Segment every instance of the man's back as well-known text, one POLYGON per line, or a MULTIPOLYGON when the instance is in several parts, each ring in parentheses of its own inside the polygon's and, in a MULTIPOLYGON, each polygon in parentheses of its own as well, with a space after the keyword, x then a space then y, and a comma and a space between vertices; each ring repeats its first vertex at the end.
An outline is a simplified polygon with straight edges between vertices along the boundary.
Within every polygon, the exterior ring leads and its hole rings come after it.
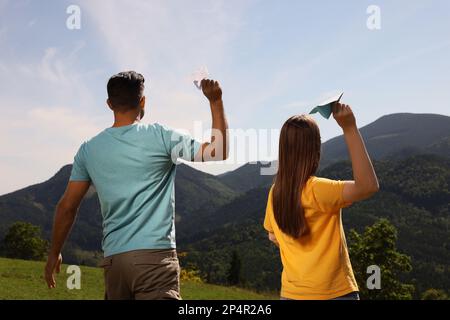
POLYGON ((179 288, 180 269, 175 246, 175 184, 176 162, 178 158, 201 162, 226 160, 228 153, 228 125, 225 117, 221 89, 216 81, 205 79, 201 81, 201 88, 210 105, 212 120, 211 136, 209 141, 199 143, 189 136, 172 130, 158 124, 144 125, 140 123, 145 114, 144 76, 134 71, 125 71, 112 76, 109 80, 107 86, 108 97, 107 104, 114 114, 114 122, 111 128, 106 129, 82 145, 76 154, 69 183, 56 208, 51 245, 45 269, 45 278, 49 288, 54 288, 56 284, 54 275, 60 268, 62 261, 61 251, 75 220, 81 202, 92 184, 97 190, 103 217, 103 248, 105 257, 100 265, 104 268, 105 284, 105 299, 180 299, 179 288))
POLYGON ((180 157, 190 161, 200 148, 200 144, 187 135, 183 135, 158 124, 147 125, 139 124, 127 125, 129 126, 108 128, 81 146, 75 158, 70 181, 91 181, 98 193, 104 220, 103 227, 103 249, 106 257, 133 250, 146 249, 162 249, 175 248, 175 229, 174 225, 175 203, 174 187, 176 167, 172 159, 180 157))

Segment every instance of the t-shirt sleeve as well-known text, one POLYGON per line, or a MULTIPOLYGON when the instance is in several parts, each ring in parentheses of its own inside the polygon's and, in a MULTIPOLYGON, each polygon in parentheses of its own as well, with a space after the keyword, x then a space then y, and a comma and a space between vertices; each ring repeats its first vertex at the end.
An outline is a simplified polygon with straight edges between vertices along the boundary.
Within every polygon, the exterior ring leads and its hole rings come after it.
POLYGON ((86 158, 85 160, 86 154, 86 150, 85 152, 86 145, 84 142, 79 149, 76 155, 75 155, 72 169, 71 174, 69 181, 91 181, 91 179, 87 170, 86 165, 86 158))
POLYGON ((313 183, 313 190, 315 199, 320 210, 324 212, 334 212, 339 210, 352 204, 344 201, 343 196, 343 192, 345 181, 333 180, 322 178, 316 178, 313 183))
POLYGON ((193 138, 192 136, 186 133, 176 130, 170 128, 165 126, 159 125, 161 132, 163 140, 167 153, 171 158, 174 162, 179 159, 182 159, 188 161, 193 161, 195 156, 201 148, 201 143, 193 138))
POLYGON ((264 222, 264 227, 268 232, 273 233, 274 232, 273 227, 271 221, 271 216, 273 216, 272 196, 272 188, 269 193, 266 209, 265 217, 264 222))

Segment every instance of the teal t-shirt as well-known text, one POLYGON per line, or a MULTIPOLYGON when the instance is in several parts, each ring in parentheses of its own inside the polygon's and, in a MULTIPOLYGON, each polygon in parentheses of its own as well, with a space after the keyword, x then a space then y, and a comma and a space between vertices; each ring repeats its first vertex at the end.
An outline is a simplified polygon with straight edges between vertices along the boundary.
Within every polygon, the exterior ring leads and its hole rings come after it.
POLYGON ((90 181, 95 187, 98 194, 103 220, 103 238, 102 245, 105 257, 129 251, 145 249, 167 249, 176 247, 175 238, 175 185, 176 163, 178 158, 191 161, 202 145, 190 136, 157 124, 134 124, 128 126, 106 129, 93 138, 83 143, 75 156, 70 181, 90 181))

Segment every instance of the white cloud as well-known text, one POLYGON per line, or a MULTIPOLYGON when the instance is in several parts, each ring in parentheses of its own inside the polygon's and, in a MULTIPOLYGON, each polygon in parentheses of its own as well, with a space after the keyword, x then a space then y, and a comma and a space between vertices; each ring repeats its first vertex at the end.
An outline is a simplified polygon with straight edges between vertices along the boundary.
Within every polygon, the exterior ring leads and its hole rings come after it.
POLYGON ((40 106, 51 105, 67 105, 75 108, 86 107, 95 105, 95 100, 94 95, 86 84, 85 80, 88 74, 76 68, 76 52, 82 49, 83 43, 76 45, 72 52, 66 53, 55 47, 50 47, 45 50, 39 60, 31 62, 11 62, 0 66, 3 72, 0 75, 0 85, 2 89, 1 97, 2 101, 8 100, 22 106, 22 108, 30 108, 38 102, 40 106))
POLYGON ((446 40, 426 47, 419 46, 417 50, 410 52, 397 56, 391 57, 393 58, 389 60, 385 60, 378 64, 374 66, 369 70, 362 74, 355 79, 358 81, 366 81, 388 70, 392 70, 396 68, 404 67, 409 64, 409 65, 416 60, 423 60, 426 56, 434 53, 437 51, 444 51, 449 49, 450 45, 450 41, 446 40))
POLYGON ((69 108, 58 107, 54 108, 34 108, 25 113, 18 116, 15 108, 11 106, 2 111, 3 116, 0 120, 0 144, 2 148, 2 156, 0 160, 0 175, 2 179, 0 186, 0 194, 8 192, 30 184, 41 182, 48 179, 62 166, 72 162, 73 157, 82 141, 87 139, 99 132, 102 128, 99 121, 76 113, 69 108))
MULTIPOLYGON (((167 72, 171 72, 175 70, 194 71, 185 69, 191 60, 196 68, 195 62, 205 60, 219 62, 228 51, 228 45, 240 28, 239 18, 250 1, 185 1, 181 2, 157 0, 151 1, 131 1, 120 0, 111 5, 109 1, 84 1, 81 8, 87 11, 91 19, 96 23, 108 46, 108 50, 120 69, 130 67, 142 70, 149 71, 156 69, 167 72), (170 62, 166 66, 163 62, 170 62)), ((166 77, 170 78, 170 74, 166 72, 166 77)))
POLYGON ((203 65, 207 65, 213 77, 219 77, 227 71, 224 63, 232 49, 232 41, 241 28, 240 18, 252 1, 226 1, 222 0, 212 1, 128 1, 120 0, 111 5, 109 1, 84 1, 79 5, 94 23, 100 36, 100 42, 105 44, 105 52, 116 65, 116 71, 134 69, 144 74, 147 79, 147 94, 152 120, 162 121, 172 126, 189 128, 194 120, 209 121, 210 114, 208 105, 202 94, 190 83, 185 80, 194 70, 203 65))
POLYGON ((89 107, 95 105, 95 99, 83 80, 83 75, 72 66, 76 58, 76 50, 81 50, 82 45, 78 45, 73 52, 63 55, 59 49, 51 47, 46 49, 41 58, 35 62, 0 64, 0 86, 2 90, 0 97, 0 108, 2 115, 0 122, 0 145, 2 149, 2 155, 0 159, 0 175, 2 179, 0 186, 0 194, 34 183, 40 182, 47 179, 64 165, 72 162, 74 155, 82 141, 92 136, 105 126, 105 118, 101 116, 94 117, 90 112, 79 112, 81 106, 89 107))
POLYGON ((75 113, 72 109, 66 108, 37 108, 30 111, 26 120, 25 121, 25 128, 29 122, 36 124, 39 124, 39 132, 49 137, 65 132, 64 145, 79 144, 80 140, 87 139, 99 132, 99 125, 94 125, 94 120, 83 115, 75 113))

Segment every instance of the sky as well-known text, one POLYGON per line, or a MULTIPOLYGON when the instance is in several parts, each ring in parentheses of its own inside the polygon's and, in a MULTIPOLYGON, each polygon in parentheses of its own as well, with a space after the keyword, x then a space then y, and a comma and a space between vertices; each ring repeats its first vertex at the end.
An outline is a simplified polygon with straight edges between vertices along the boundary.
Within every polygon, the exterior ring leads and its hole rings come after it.
MULTIPOLYGON (((316 104, 341 91, 345 92, 343 101, 353 107, 360 128, 384 115, 401 112, 450 114, 450 2, 446 0, 371 1, 359 0, 338 1, 262 0, 72 0, 0 0, 0 195, 49 179, 64 165, 71 163, 81 143, 112 125, 112 114, 106 105, 106 82, 111 75, 124 70, 137 70, 146 76, 147 114, 144 122, 157 122, 206 136, 211 125, 208 102, 189 80, 191 73, 206 65, 212 77, 221 83, 228 122, 237 139, 256 133, 257 143, 248 138, 247 149, 255 151, 242 156, 247 146, 232 148, 229 162, 212 165, 195 165, 199 169, 216 174, 233 169, 248 161, 276 159, 277 133, 286 119, 295 114, 308 113, 316 104), (80 29, 69 29, 67 9, 71 4, 80 7, 80 29), (371 4, 379 8, 379 29, 368 28, 367 21, 373 19, 373 11, 366 12, 371 4)), ((323 142, 341 133, 334 121, 315 116, 321 129, 323 142)))

